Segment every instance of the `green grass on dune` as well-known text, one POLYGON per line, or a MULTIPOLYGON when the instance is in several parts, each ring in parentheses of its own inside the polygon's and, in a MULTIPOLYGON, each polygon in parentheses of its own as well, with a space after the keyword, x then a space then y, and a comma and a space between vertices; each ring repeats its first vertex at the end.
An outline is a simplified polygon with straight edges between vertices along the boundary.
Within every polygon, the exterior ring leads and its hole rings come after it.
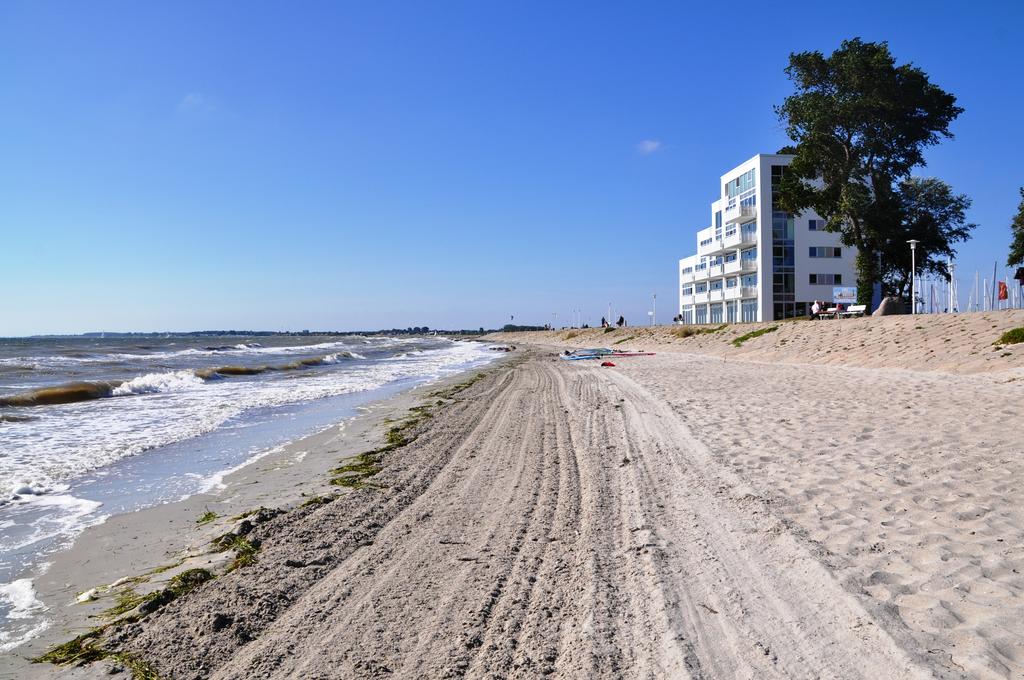
POLYGON ((778 330, 779 326, 771 326, 746 333, 732 340, 732 344, 737 347, 740 347, 747 341, 778 330))
POLYGON ((1024 343, 1024 327, 1019 327, 1006 331, 994 344, 1004 345, 1013 344, 1024 343))

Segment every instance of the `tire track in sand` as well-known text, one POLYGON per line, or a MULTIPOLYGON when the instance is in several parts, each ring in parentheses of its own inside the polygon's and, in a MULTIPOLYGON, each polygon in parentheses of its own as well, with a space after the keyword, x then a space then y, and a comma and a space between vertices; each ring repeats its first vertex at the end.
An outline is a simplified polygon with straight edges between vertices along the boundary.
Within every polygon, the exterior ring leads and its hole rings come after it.
POLYGON ((717 465, 667 406, 621 373, 534 358, 516 367, 487 400, 436 425, 469 433, 462 439, 422 437, 410 447, 453 446, 436 452, 449 460, 422 494, 378 532, 373 543, 359 549, 308 589, 213 675, 219 678, 437 677, 530 678, 546 675, 571 678, 907 678, 928 676, 860 607, 739 480, 717 465))

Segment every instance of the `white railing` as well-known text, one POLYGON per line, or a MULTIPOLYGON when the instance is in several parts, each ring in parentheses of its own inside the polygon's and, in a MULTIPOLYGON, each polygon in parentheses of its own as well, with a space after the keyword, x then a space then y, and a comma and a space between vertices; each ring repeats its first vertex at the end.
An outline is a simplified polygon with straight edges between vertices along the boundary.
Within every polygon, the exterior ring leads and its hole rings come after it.
POLYGON ((734 206, 727 206, 724 212, 723 216, 726 223, 744 222, 756 218, 756 206, 732 205, 734 206))
POLYGON ((740 290, 740 294, 742 298, 752 298, 757 297, 757 287, 742 287, 740 290))

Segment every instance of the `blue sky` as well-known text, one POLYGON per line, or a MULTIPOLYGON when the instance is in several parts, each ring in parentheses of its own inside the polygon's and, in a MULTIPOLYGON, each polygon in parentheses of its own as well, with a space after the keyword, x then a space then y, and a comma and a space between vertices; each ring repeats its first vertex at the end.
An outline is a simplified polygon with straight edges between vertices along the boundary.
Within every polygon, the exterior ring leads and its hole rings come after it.
POLYGON ((834 49, 844 37, 888 41, 899 62, 913 61, 967 109, 953 127, 956 137, 929 152, 925 174, 941 177, 974 200, 975 239, 961 248, 964 298, 970 275, 1004 261, 1021 184, 1024 63, 1019 46, 1023 3, 821 3, 724 4, 552 2, 62 3, 8 1, 0 8, 0 335, 102 330, 369 328, 400 326, 492 327, 508 321, 565 323, 576 307, 594 324, 610 302, 633 323, 643 322, 655 292, 662 321, 677 307, 677 258, 690 253, 721 173, 757 152, 772 152, 787 141, 771 108, 792 90, 783 72, 790 51, 834 49))

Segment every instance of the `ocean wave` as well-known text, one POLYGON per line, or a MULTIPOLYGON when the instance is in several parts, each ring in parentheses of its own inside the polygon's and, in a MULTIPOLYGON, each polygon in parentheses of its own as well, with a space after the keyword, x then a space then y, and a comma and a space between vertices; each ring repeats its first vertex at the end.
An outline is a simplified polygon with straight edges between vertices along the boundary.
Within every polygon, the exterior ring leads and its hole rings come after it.
POLYGON ((191 388, 204 383, 203 379, 196 375, 193 371, 183 370, 171 372, 154 373, 143 375, 124 382, 112 389, 111 396, 124 396, 136 394, 148 394, 160 392, 174 391, 191 388))
POLYGON ((24 393, 0 397, 0 407, 25 407, 63 404, 96 399, 112 396, 113 391, 118 383, 104 382, 76 382, 57 386, 38 389, 24 393))
POLYGON ((179 350, 151 351, 156 346, 135 346, 142 352, 130 352, 120 351, 98 352, 69 351, 62 354, 22 356, 0 358, 0 366, 12 366, 20 370, 40 370, 48 368, 59 368, 83 364, 93 365, 131 361, 149 361, 175 359, 193 356, 211 356, 233 354, 243 355, 278 354, 297 354, 335 349, 344 349, 356 344, 366 344, 364 339, 348 338, 346 340, 300 345, 265 346, 258 342, 253 342, 201 347, 193 347, 179 350))
POLYGON ((346 359, 363 357, 352 352, 345 351, 316 357, 305 358, 285 364, 248 366, 240 365, 228 365, 211 368, 145 374, 126 381, 75 382, 53 387, 42 388, 19 394, 0 396, 0 407, 29 407, 65 404, 111 397, 119 397, 181 390, 197 386, 208 380, 227 377, 251 376, 271 372, 294 371, 318 366, 336 364, 346 359))

